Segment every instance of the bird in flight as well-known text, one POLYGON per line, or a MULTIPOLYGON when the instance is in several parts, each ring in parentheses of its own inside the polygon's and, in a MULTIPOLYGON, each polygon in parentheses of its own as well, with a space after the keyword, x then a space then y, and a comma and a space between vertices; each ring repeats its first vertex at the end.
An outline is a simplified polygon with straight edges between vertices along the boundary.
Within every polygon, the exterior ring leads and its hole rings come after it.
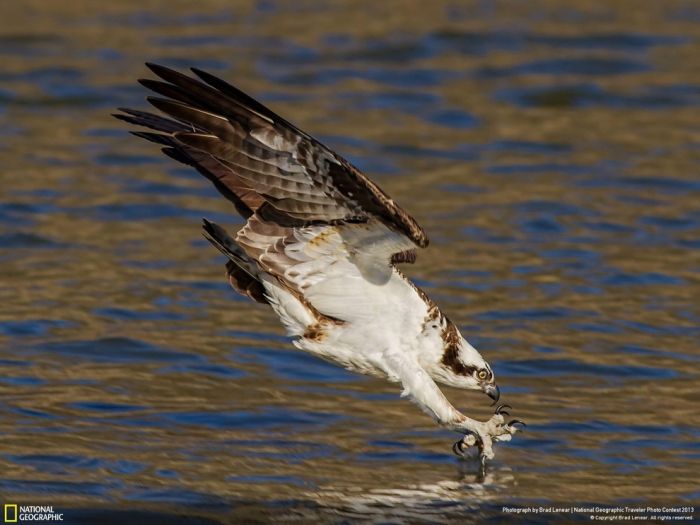
POLYGON ((447 399, 436 383, 464 389, 480 390, 498 403, 500 392, 491 367, 430 298, 397 268, 397 264, 415 262, 417 249, 428 247, 428 237, 419 224, 378 186, 345 159, 234 86, 206 72, 193 68, 194 78, 156 64, 146 64, 159 80, 143 79, 138 82, 159 95, 147 99, 162 115, 122 107, 116 118, 151 130, 131 133, 162 146, 163 154, 192 167, 208 179, 247 222, 232 237, 221 226, 203 219, 204 236, 229 259, 226 265, 228 281, 235 290, 274 309, 296 347, 356 372, 382 377, 401 385, 405 395, 442 426, 463 435, 453 446, 455 454, 464 455, 468 447, 477 445, 482 463, 494 457, 492 442, 510 440, 523 421, 504 421, 509 405, 499 405, 490 420, 480 422, 461 413, 447 399))

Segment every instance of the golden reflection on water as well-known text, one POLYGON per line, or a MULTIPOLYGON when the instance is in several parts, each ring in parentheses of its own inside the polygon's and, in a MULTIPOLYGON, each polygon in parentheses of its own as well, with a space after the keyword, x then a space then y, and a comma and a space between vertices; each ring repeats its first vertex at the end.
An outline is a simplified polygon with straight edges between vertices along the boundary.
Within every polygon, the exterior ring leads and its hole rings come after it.
MULTIPOLYGON (((393 506, 410 513, 456 516, 510 501, 611 502, 653 499, 668 503, 697 495, 698 230, 698 27, 700 12, 687 2, 466 2, 298 3, 78 2, 10 2, 3 5, 0 105, 2 171, 0 319, 2 417, 0 428, 3 493, 65 507, 164 508, 200 504, 195 514, 225 516, 236 503, 303 500, 352 518, 393 506), (225 288, 221 258, 200 240, 199 216, 231 215, 230 207, 194 175, 158 157, 157 150, 129 136, 109 115, 115 105, 142 106, 144 93, 135 83, 146 60, 213 69, 362 165, 425 226, 434 242, 408 272, 423 284, 493 364, 514 414, 527 420, 529 432, 498 448, 496 461, 482 481, 474 463, 460 464, 448 456, 453 435, 438 430, 387 383, 346 374, 296 356, 269 311, 241 300, 225 288), (615 60, 631 71, 619 73, 565 71, 560 58, 598 69, 615 60), (567 91, 536 96, 530 91, 553 86, 567 91)), ((476 417, 490 415, 482 395, 449 390, 449 397, 476 417)))

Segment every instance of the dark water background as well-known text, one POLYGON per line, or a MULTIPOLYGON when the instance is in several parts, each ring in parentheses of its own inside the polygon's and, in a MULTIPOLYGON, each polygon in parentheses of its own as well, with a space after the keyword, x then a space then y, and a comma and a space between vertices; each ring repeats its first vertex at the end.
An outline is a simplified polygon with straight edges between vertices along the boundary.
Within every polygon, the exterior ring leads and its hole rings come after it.
MULTIPOLYGON (((700 3, 676 1, 553 2, 404 2, 44 1, 2 1, 0 23, 0 495, 3 502, 55 505, 74 523, 218 523, 258 521, 503 521, 503 505, 688 504, 699 500, 698 360, 700 333, 700 3), (335 148, 372 176, 425 226, 433 243, 407 271, 433 296, 493 365, 505 399, 529 425, 528 432, 500 447, 484 479, 473 462, 459 462, 448 450, 455 436, 436 427, 388 383, 351 374, 292 349, 270 311, 246 301, 227 288, 222 257, 200 237, 201 216, 235 226, 232 210, 196 173, 158 155, 157 149, 132 137, 108 114, 117 106, 144 107, 144 90, 135 83, 149 60, 180 68, 195 65, 227 78, 335 148)), ((482 394, 448 390, 448 396, 472 417, 488 418, 491 410, 482 394)))

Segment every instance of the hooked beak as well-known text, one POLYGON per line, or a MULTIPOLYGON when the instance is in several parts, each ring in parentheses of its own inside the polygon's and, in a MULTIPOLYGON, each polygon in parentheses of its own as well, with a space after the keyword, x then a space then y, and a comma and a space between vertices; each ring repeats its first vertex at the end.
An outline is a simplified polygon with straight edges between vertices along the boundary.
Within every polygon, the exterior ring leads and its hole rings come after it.
POLYGON ((500 397, 500 391, 499 387, 495 384, 488 383, 482 385, 482 390, 494 401, 491 406, 495 405, 498 401, 500 397))

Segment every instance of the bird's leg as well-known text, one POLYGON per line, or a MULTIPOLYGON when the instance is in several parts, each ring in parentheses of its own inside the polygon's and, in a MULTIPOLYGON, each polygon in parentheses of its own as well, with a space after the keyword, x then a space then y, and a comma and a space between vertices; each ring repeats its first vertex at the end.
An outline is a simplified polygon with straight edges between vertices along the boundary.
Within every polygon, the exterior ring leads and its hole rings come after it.
POLYGON ((385 354, 388 375, 397 377, 404 388, 401 396, 408 397, 419 406, 421 410, 429 415, 442 426, 458 431, 457 425, 467 420, 477 423, 460 413, 447 399, 423 367, 404 353, 389 350, 385 354))
POLYGON ((512 419, 506 423, 503 415, 509 415, 507 409, 512 408, 510 405, 503 404, 497 406, 493 416, 487 421, 479 424, 482 428, 472 434, 468 434, 453 445, 453 450, 457 456, 465 456, 465 449, 471 446, 478 445, 482 461, 493 458, 492 442, 510 441, 513 435, 520 429, 518 425, 525 426, 525 423, 518 419, 512 419))
POLYGON ((517 429, 513 426, 518 420, 513 420, 506 424, 503 416, 506 406, 500 405, 490 420, 482 422, 467 417, 457 410, 447 399, 426 371, 414 360, 402 353, 389 350, 385 354, 386 362, 390 376, 397 376, 404 387, 403 395, 409 397, 426 413, 441 425, 452 430, 465 434, 464 438, 456 443, 453 449, 457 453, 457 449, 462 450, 464 446, 478 445, 482 462, 495 456, 491 447, 493 440, 502 441, 508 440, 517 429))

